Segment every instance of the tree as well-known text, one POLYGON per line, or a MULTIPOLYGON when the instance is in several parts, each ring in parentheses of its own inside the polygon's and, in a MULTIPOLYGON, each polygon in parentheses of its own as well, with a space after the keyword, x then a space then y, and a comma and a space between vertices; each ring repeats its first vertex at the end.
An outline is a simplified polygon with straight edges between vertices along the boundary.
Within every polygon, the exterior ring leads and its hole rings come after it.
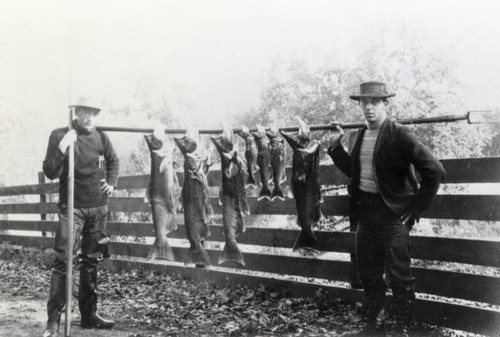
MULTIPOLYGON (((274 64, 262 93, 262 104, 258 113, 246 117, 245 122, 249 124, 255 123, 288 125, 294 122, 292 116, 299 116, 310 124, 327 124, 335 120, 346 122, 362 121, 362 117, 360 109, 356 102, 349 99, 349 95, 358 91, 359 83, 372 79, 384 81, 391 92, 398 93, 391 101, 389 116, 395 119, 428 117, 455 114, 464 114, 467 109, 464 105, 465 89, 454 75, 454 64, 429 50, 425 46, 425 40, 404 29, 400 34, 390 39, 374 39, 359 54, 354 66, 344 66, 332 56, 322 67, 316 70, 310 70, 304 61, 296 60, 274 64)), ((413 127, 415 131, 423 143, 427 146, 440 158, 459 158, 480 156, 487 140, 492 137, 489 129, 481 129, 462 123, 450 123, 446 125, 440 124, 427 124, 413 127)))

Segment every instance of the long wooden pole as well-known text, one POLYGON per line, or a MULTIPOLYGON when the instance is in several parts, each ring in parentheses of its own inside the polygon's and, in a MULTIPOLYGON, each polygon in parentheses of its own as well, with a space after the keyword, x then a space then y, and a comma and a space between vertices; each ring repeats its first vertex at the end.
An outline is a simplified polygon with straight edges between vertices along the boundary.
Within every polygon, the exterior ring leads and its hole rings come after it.
MULTIPOLYGON (((72 141, 69 146, 68 157, 68 177, 67 208, 68 230, 68 236, 66 256, 67 269, 66 270, 66 299, 65 322, 65 336, 70 337, 71 323, 72 295, 73 281, 73 250, 74 228, 74 220, 73 216, 74 212, 74 164, 75 160, 74 155, 74 144, 72 141)), ((70 108, 69 115, 69 130, 73 128, 73 108, 70 108)))
MULTIPOLYGON (((478 123, 499 122, 497 120, 490 121, 486 120, 481 120, 475 117, 486 113, 491 113, 491 111, 470 111, 463 115, 453 115, 422 118, 413 118, 397 120, 396 121, 402 124, 418 124, 441 123, 445 123, 461 121, 467 121, 469 124, 478 123)), ((355 123, 334 123, 336 122, 326 125, 313 125, 309 126, 311 131, 323 131, 334 130, 337 125, 345 129, 354 129, 362 127, 365 123, 361 122, 355 123)), ((96 128, 101 131, 120 132, 151 133, 155 130, 151 128, 119 127, 103 126, 96 128)), ((197 131, 200 134, 214 134, 221 133, 223 129, 201 129, 197 131)), ((167 129, 163 131, 167 134, 181 134, 186 133, 186 129, 167 129)), ((282 127, 277 129, 287 132, 296 131, 299 129, 296 125, 292 127, 282 127)), ((232 132, 237 132, 241 131, 241 128, 234 128, 232 132)), ((256 129, 250 129, 250 131, 256 131, 256 129)))

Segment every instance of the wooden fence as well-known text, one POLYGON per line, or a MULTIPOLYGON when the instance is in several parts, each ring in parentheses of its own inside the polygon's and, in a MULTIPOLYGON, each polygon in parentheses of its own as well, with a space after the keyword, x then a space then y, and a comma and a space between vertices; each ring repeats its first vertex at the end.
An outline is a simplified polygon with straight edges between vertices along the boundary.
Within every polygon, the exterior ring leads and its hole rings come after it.
MULTIPOLYGON (((348 286, 356 280, 352 262, 347 260, 318 258, 288 254, 269 253, 272 249, 245 250, 245 270, 221 266, 205 268, 184 267, 182 263, 187 255, 187 247, 182 245, 173 248, 177 263, 130 259, 126 257, 146 257, 150 245, 112 241, 110 249, 114 256, 106 263, 116 268, 154 269, 169 273, 180 272, 191 279, 256 286, 262 284, 285 291, 292 296, 310 296, 320 287, 330 296, 355 301, 363 300, 362 292, 354 286, 348 286), (346 282, 342 283, 324 282, 324 280, 346 282)), ((500 330, 500 277, 483 274, 442 270, 414 266, 413 271, 416 277, 417 293, 431 296, 418 296, 416 303, 416 316, 419 321, 435 325, 484 334, 497 334, 500 330)), ((500 268, 500 241, 434 237, 412 236, 412 254, 414 259, 450 262, 480 266, 500 268)), ((57 183, 41 183, 34 185, 0 187, 0 196, 40 195, 40 203, 0 203, 0 214, 41 214, 41 220, 0 220, 0 230, 13 230, 54 232, 58 221, 46 220, 45 215, 57 212, 56 203, 47 201, 46 195, 57 193, 57 183)), ((500 221, 500 195, 441 194, 437 196, 432 208, 424 214, 424 218, 445 219, 464 219, 486 221, 500 221)), ((447 172, 445 184, 500 183, 500 158, 441 160, 447 172)), ((248 227, 246 231, 238 237, 239 244, 266 247, 291 248, 299 232, 299 228, 291 229, 248 227)), ((269 215, 296 215, 294 200, 288 198, 284 201, 257 201, 255 197, 249 197, 252 223, 269 215)), ((321 251, 354 254, 354 232, 316 231, 321 251)), ((105 229, 110 235, 140 237, 154 237, 153 223, 110 222, 105 229)), ((112 197, 109 203, 111 212, 150 212, 149 205, 145 203, 142 197, 112 197)), ((0 241, 31 247, 52 248, 53 237, 16 235, 0 233, 0 241)), ((326 196, 321 208, 324 214, 340 216, 348 214, 347 196, 343 195, 326 196)), ((348 181, 334 166, 320 166, 321 185, 342 185, 348 181)), ((143 189, 147 186, 149 175, 119 177, 118 190, 143 189)), ((211 227, 210 241, 224 243, 221 221, 211 227)), ((209 184, 214 187, 220 186, 220 171, 212 171, 209 175, 209 184)), ((168 237, 185 239, 185 229, 182 225, 168 237)), ((221 249, 208 249, 212 262, 215 266, 221 249)), ((221 208, 214 195, 212 203, 215 213, 220 214, 221 208)), ((183 223, 181 214, 178 219, 183 223)))

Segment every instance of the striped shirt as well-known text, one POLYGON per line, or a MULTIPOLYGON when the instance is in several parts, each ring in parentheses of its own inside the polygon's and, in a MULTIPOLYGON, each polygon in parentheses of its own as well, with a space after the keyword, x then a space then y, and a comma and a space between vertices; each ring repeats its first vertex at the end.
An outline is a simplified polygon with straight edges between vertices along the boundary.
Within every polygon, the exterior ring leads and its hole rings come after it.
POLYGON ((376 142, 380 129, 372 130, 367 129, 364 134, 361 146, 360 153, 360 181, 359 188, 366 192, 375 193, 379 193, 374 177, 373 158, 374 151, 376 142))

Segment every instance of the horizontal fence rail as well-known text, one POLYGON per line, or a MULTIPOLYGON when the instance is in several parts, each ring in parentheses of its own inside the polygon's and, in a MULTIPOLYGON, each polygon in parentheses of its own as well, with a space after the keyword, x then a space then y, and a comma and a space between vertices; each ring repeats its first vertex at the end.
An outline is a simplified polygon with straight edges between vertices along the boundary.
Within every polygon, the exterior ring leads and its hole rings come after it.
MULTIPOLYGON (((500 195, 438 195, 435 199, 431 208, 422 214, 422 218, 449 219, 481 220, 488 221, 500 221, 500 195)), ((288 198, 284 201, 277 200, 273 201, 265 200, 257 201, 257 197, 248 197, 248 201, 251 214, 258 215, 268 214, 273 215, 281 215, 296 214, 295 200, 288 198)), ((0 214, 40 214, 57 213, 57 208, 56 203, 15 203, 13 204, 0 204, 0 214)), ((113 212, 150 212, 150 206, 143 198, 135 197, 111 197, 109 200, 109 210, 113 212)), ((321 208, 324 215, 335 215, 344 216, 349 214, 348 196, 325 196, 321 208)), ((212 197, 210 201, 215 213, 221 213, 221 208, 217 197, 212 197)))
MULTIPOLYGON (((500 268, 500 241, 481 240, 473 239, 443 238, 419 236, 412 236, 412 254, 415 259, 450 262, 466 264, 487 266, 500 268)), ((261 246, 276 248, 292 248, 300 230, 269 228, 249 227, 238 238, 238 243, 248 245, 257 244, 261 246)), ((318 249, 324 252, 355 253, 355 233, 344 232, 316 231, 318 242, 318 249)), ((106 231, 109 235, 120 236, 145 237, 154 237, 154 227, 152 223, 142 223, 108 222, 106 231)), ((8 229, 30 231, 55 232, 57 225, 57 221, 42 221, 0 220, 0 230, 8 229)), ((221 223, 210 226, 211 234, 207 240, 217 242, 225 242, 221 223)), ((185 226, 179 222, 179 227, 176 231, 169 233, 168 237, 174 239, 185 239, 185 226)))
MULTIPOLYGON (((489 183, 500 183, 500 157, 492 157, 490 158, 447 159, 441 161, 447 173, 443 182, 444 184, 489 183)), ((0 187, 0 196, 30 195, 43 194, 58 193, 58 183, 43 183, 45 184, 10 186, 0 187)), ((350 180, 344 175, 333 165, 320 165, 320 183, 324 185, 346 185, 350 180)), ((117 189, 145 189, 149 182, 149 175, 137 175, 119 177, 117 189)), ((221 175, 219 170, 213 170, 209 172, 208 181, 210 186, 220 186, 221 182, 221 175)), ((291 168, 287 166, 286 170, 287 182, 283 184, 288 185, 291 174, 291 168)), ((178 171, 178 177, 181 185, 183 181, 183 173, 178 171)), ((255 173, 255 178, 259 181, 261 176, 255 173)))
MULTIPOLYGON (((188 251, 182 212, 177 214, 178 229, 167 236, 171 239, 182 239, 171 243, 177 263, 145 260, 151 244, 122 242, 120 238, 151 238, 155 236, 153 223, 147 222, 128 222, 108 221, 105 231, 113 237, 109 247, 114 258, 106 263, 115 268, 136 267, 163 271, 168 273, 179 272, 194 280, 239 283, 249 286, 264 284, 285 289, 295 296, 306 296, 321 287, 327 289, 330 296, 358 301, 364 298, 354 282, 355 269, 349 258, 355 251, 355 234, 351 232, 316 230, 320 254, 316 256, 305 256, 292 252, 293 245, 300 231, 298 225, 293 229, 275 228, 292 222, 296 213, 295 201, 288 197, 283 201, 256 200, 254 192, 259 190, 250 191, 248 197, 251 213, 247 220, 250 225, 238 238, 246 263, 245 272, 233 265, 217 266, 218 258, 225 241, 221 221, 221 207, 216 196, 221 182, 221 171, 213 169, 208 176, 212 196, 210 200, 216 214, 207 243, 207 250, 214 266, 203 269, 183 265, 188 251), (127 256, 141 261, 128 261, 127 256)), ((419 261, 413 267, 418 294, 428 294, 417 301, 417 317, 421 322, 485 334, 497 333, 500 322, 500 310, 491 306, 500 306, 500 278, 497 270, 486 274, 462 272, 469 266, 490 269, 500 268, 500 241, 435 237, 412 236, 412 257, 419 261), (458 263, 459 267, 443 269, 423 266, 449 264, 458 263), (480 307, 459 302, 464 301, 480 302, 480 307)), ((53 238, 38 235, 55 232, 59 222, 45 219, 47 215, 57 213, 57 205, 47 196, 58 193, 58 183, 40 180, 40 184, 4 187, 0 187, 0 197, 40 195, 40 202, 4 202, 0 204, 0 215, 40 214, 40 220, 22 220, 0 219, 0 241, 28 247, 49 248, 53 246, 53 238), (24 231, 18 234, 10 231, 24 231)), ((460 189, 454 194, 439 194, 430 209, 422 215, 425 219, 456 219, 486 221, 500 221, 500 195, 472 195, 461 193, 460 189)), ((444 184, 500 183, 500 158, 478 158, 474 159, 447 159, 441 161, 447 172, 444 184)), ((346 216, 349 212, 348 197, 345 193, 345 186, 350 181, 332 165, 321 165, 320 170, 320 183, 325 186, 334 186, 344 190, 340 195, 325 195, 321 208, 325 216, 346 216)), ((143 197, 117 197, 109 198, 109 211, 116 212, 151 214, 151 208, 143 197)), ((118 190, 144 190, 149 182, 149 175, 119 177, 118 190)), ((288 181, 282 185, 286 191, 290 182, 291 170, 287 168, 288 181)), ((178 172, 181 185, 184 173, 178 172)))

